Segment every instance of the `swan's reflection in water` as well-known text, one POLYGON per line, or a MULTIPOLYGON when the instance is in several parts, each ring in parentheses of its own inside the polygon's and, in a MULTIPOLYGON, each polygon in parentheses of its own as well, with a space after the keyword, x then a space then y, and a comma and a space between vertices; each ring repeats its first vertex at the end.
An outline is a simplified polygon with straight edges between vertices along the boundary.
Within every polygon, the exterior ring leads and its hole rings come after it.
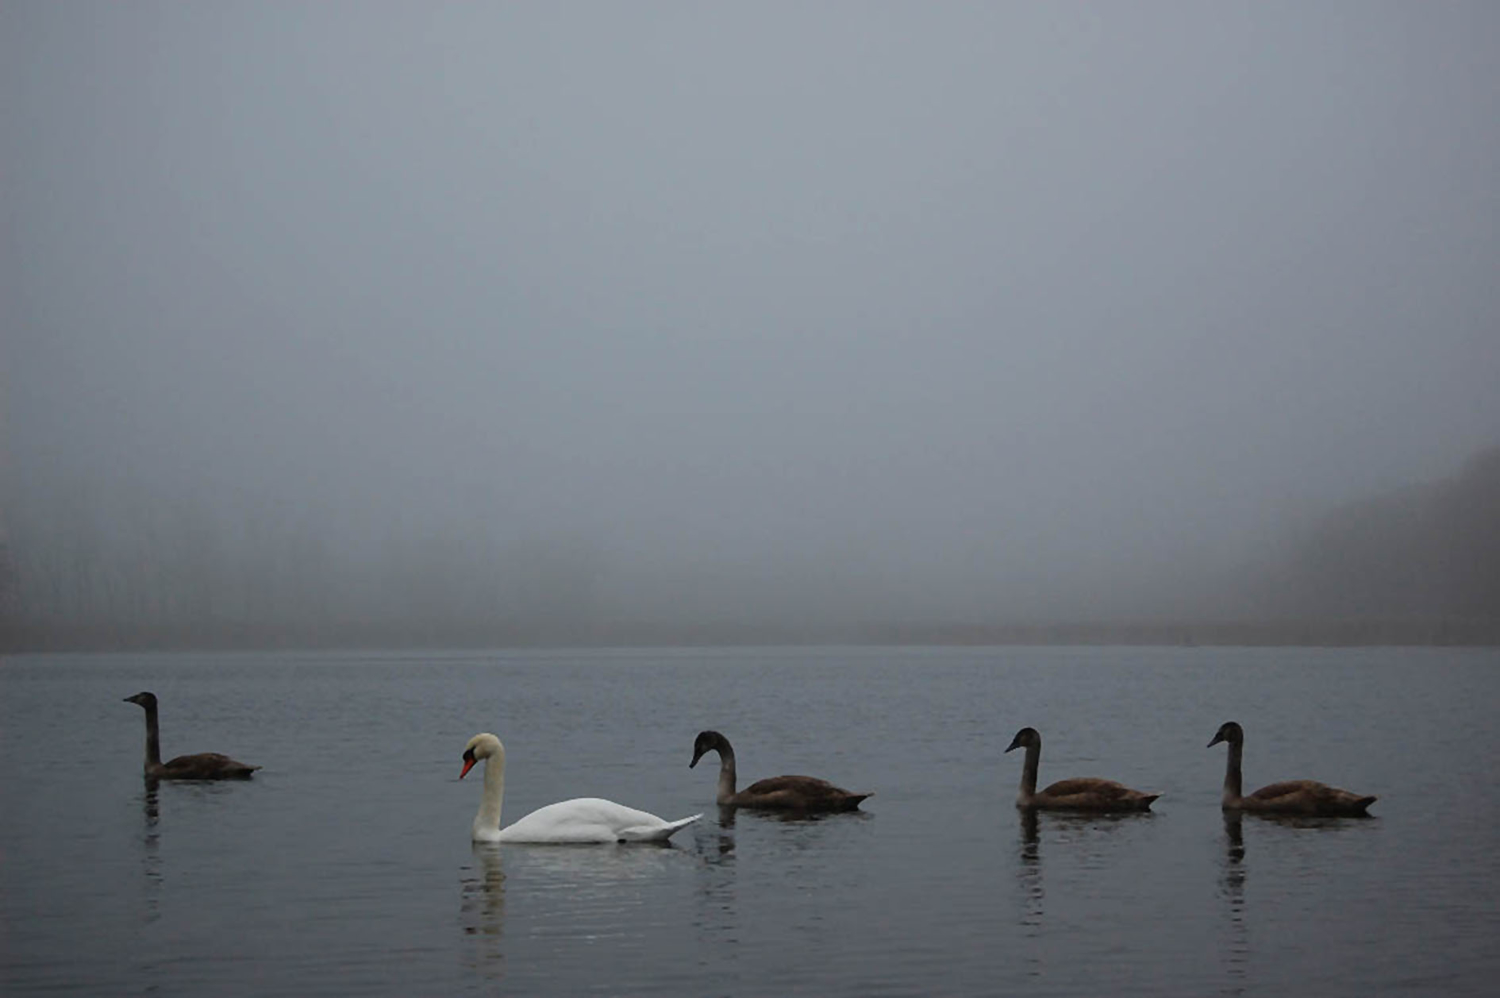
POLYGON ((544 952, 562 953, 577 943, 613 945, 641 936, 661 915, 651 902, 658 885, 689 875, 683 865, 701 863, 700 857, 670 843, 584 844, 471 843, 473 862, 461 872, 460 927, 470 942, 466 964, 490 980, 503 978, 521 951, 514 951, 507 961, 507 942, 522 946, 528 960, 544 952))
POLYGON ((474 955, 469 965, 489 978, 498 980, 504 977, 504 955, 501 941, 505 910, 505 875, 499 846, 491 843, 471 843, 474 865, 465 870, 461 879, 460 918, 463 933, 475 940, 474 955))
POLYGON ((678 862, 690 862, 693 856, 669 843, 642 842, 622 844, 539 844, 513 843, 502 846, 512 877, 533 876, 545 883, 543 890, 564 889, 575 899, 587 902, 595 895, 613 894, 620 886, 662 873, 678 862))
POLYGON ((1225 850, 1219 883, 1219 893, 1226 903, 1229 921, 1224 946, 1226 981, 1223 993, 1227 995, 1239 995, 1245 992, 1248 969, 1248 937, 1245 915, 1245 892, 1246 872, 1244 862, 1243 815, 1236 811, 1223 811, 1225 850))

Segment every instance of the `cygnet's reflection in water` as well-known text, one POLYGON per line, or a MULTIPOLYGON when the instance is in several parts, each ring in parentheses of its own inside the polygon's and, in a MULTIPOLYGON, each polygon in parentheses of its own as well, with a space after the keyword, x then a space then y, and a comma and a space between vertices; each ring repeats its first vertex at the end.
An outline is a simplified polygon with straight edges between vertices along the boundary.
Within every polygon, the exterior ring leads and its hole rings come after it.
MULTIPOLYGON (((1054 925, 1049 940, 1043 856, 1050 849, 1060 870, 1061 889, 1055 897, 1062 911, 1052 913, 1055 920, 1060 913, 1064 925, 1077 916, 1078 877, 1087 877, 1087 870, 1115 863, 1109 854, 1122 842, 1115 837, 1122 830, 1155 820, 1151 811, 1119 812, 1052 811, 1033 808, 1018 808, 1019 828, 1016 873, 1020 906, 1018 922, 1028 943, 1024 948, 1028 977, 1041 979, 1047 975, 1049 948, 1067 928, 1054 925)), ((1054 891, 1058 889, 1058 871, 1054 870, 1054 891)))
POLYGON ((1251 911, 1246 890, 1250 865, 1247 860, 1246 827, 1263 865, 1267 857, 1274 865, 1286 867, 1274 873, 1272 880, 1295 875, 1298 862, 1316 867, 1320 861, 1322 837, 1308 838, 1313 833, 1378 834, 1381 826, 1379 817, 1367 814, 1331 816, 1246 812, 1230 810, 1223 812, 1224 850, 1219 879, 1219 896, 1223 898, 1228 919, 1221 946, 1226 980, 1223 994, 1238 995, 1246 991, 1249 972, 1251 911))
POLYGON ((1245 850, 1243 838, 1243 814, 1233 811, 1224 811, 1222 815, 1225 837, 1225 857, 1221 879, 1221 894, 1232 902, 1232 910, 1238 915, 1242 913, 1245 878, 1244 862, 1245 850))
POLYGON ((741 814, 750 819, 793 825, 812 825, 824 822, 855 821, 867 821, 873 819, 874 814, 861 810, 833 811, 811 811, 792 809, 770 809, 727 806, 722 805, 717 808, 720 827, 728 829, 735 827, 737 816, 741 814))
POLYGON ((697 911, 695 927, 702 942, 717 950, 725 942, 730 946, 721 950, 727 957, 731 971, 736 971, 737 945, 740 940, 740 924, 737 873, 735 829, 738 809, 732 806, 718 806, 717 830, 711 825, 696 836, 702 862, 695 894, 697 911))
MULTIPOLYGON (((841 834, 860 835, 875 815, 859 810, 826 812, 718 806, 716 823, 704 823, 695 831, 696 857, 701 863, 696 894, 698 901, 697 929, 712 946, 739 943, 741 929, 736 854, 742 841, 756 856, 775 864, 779 875, 795 878, 798 864, 820 868, 826 865, 813 859, 825 848, 853 848, 847 843, 839 844, 841 834)), ((817 871, 809 869, 809 880, 798 881, 804 889, 816 890, 817 871)), ((733 961, 734 948, 722 950, 733 961)))
POLYGON ((1220 896, 1225 899, 1229 921, 1223 945, 1226 981, 1223 994, 1238 995, 1245 991, 1248 968, 1248 939, 1245 916, 1245 850, 1243 838, 1243 814, 1237 811, 1223 811, 1223 820, 1225 839, 1225 852, 1220 878, 1220 896))
POLYGON ((1020 809, 1023 833, 1030 822, 1036 837, 1043 837, 1072 851, 1084 868, 1101 866, 1113 862, 1106 853, 1118 840, 1114 838, 1121 830, 1156 820, 1156 814, 1152 811, 1106 812, 1063 811, 1039 809, 1020 809))
POLYGON ((1042 877, 1038 812, 1034 809, 1020 809, 1019 863, 1017 873, 1023 905, 1020 923, 1025 929, 1028 938, 1035 937, 1040 930, 1044 912, 1045 892, 1042 877))
POLYGON ((1328 835, 1380 834, 1381 824, 1379 817, 1368 815, 1327 816, 1247 812, 1224 812, 1224 819, 1229 855, 1236 860, 1238 883, 1243 894, 1245 855, 1244 835, 1248 832, 1253 844, 1264 844, 1261 853, 1294 876, 1300 871, 1313 872, 1321 871, 1325 857, 1324 844, 1329 843, 1328 835))
POLYGON ((144 821, 142 844, 143 895, 142 900, 142 921, 147 924, 157 921, 161 916, 161 896, 163 881, 162 866, 160 854, 160 830, 159 781, 146 776, 143 783, 142 801, 144 821))
POLYGON ((734 837, 731 833, 736 824, 738 808, 731 806, 718 806, 718 822, 719 830, 715 838, 719 857, 732 858, 735 842, 734 837))
POLYGON ((504 976, 504 954, 501 942, 505 910, 505 878, 500 847, 496 843, 471 843, 474 864, 465 869, 461 878, 460 923, 464 934, 476 939, 475 956, 470 965, 488 977, 497 980, 504 976))
POLYGON ((791 809, 772 809, 721 807, 718 812, 721 832, 721 851, 733 850, 733 838, 725 834, 739 823, 741 835, 748 829, 750 833, 771 836, 776 851, 791 855, 828 848, 831 841, 837 841, 840 833, 853 831, 876 817, 871 813, 861 810, 829 811, 806 811, 791 809))
POLYGON ((203 815, 190 813, 208 807, 243 789, 243 781, 165 780, 144 776, 140 800, 143 818, 141 845, 142 884, 141 921, 148 924, 161 919, 165 889, 165 866, 161 853, 163 830, 174 818, 180 828, 185 817, 189 823, 203 815), (168 811, 167 822, 163 820, 163 807, 168 811))

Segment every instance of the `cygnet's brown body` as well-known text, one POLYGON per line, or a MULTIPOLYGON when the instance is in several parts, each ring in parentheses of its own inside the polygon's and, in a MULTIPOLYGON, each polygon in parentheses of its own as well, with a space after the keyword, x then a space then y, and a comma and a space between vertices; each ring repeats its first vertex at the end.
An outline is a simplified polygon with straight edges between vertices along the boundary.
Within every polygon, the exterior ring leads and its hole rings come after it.
POLYGON ((1040 735, 1034 728, 1026 727, 1017 733, 1006 752, 1024 746, 1026 753, 1020 789, 1016 803, 1019 808, 1108 812, 1148 810, 1160 794, 1143 792, 1129 788, 1115 781, 1091 777, 1067 779, 1053 783, 1040 792, 1036 790, 1037 774, 1041 745, 1040 735))
POLYGON ((244 764, 220 753, 206 753, 178 756, 165 763, 161 760, 159 741, 158 704, 156 696, 150 692, 141 692, 124 700, 144 707, 146 715, 146 755, 144 765, 144 776, 155 779, 213 780, 249 778, 260 766, 244 764))
POLYGON ((1242 795, 1242 761, 1244 734, 1239 723, 1231 721, 1223 724, 1207 746, 1211 747, 1221 742, 1228 742, 1229 748, 1221 808, 1227 810, 1265 813, 1325 816, 1362 816, 1378 797, 1359 795, 1315 781, 1305 780, 1282 781, 1261 788, 1248 796, 1242 795))
POLYGON ((727 738, 716 731, 701 731, 696 739, 690 768, 695 767, 700 758, 709 751, 717 751, 722 759, 716 801, 721 806, 812 812, 844 811, 857 809, 860 802, 872 794, 850 792, 821 779, 802 775, 785 775, 759 780, 743 790, 736 792, 736 768, 734 752, 727 738))

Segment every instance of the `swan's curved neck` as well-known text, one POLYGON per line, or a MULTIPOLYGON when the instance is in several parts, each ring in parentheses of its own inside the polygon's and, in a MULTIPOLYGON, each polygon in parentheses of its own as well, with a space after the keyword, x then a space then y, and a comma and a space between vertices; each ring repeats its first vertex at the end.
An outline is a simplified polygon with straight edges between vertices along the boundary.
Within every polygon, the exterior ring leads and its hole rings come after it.
POLYGON ((1239 800, 1242 796, 1242 763, 1243 745, 1241 741, 1231 741, 1228 745, 1227 764, 1223 792, 1223 798, 1226 802, 1239 800))
POLYGON ((147 768, 160 767, 162 763, 159 742, 159 728, 157 704, 148 702, 142 705, 145 711, 146 721, 146 743, 145 747, 147 768))
POLYGON ((1020 792, 1023 797, 1029 798, 1035 795, 1037 782, 1040 751, 1040 742, 1032 742, 1026 746, 1026 750, 1020 786, 1020 792))
POLYGON ((723 805, 735 796, 737 783, 736 764, 734 752, 728 742, 724 741, 718 748, 721 761, 717 787, 716 802, 723 805))
POLYGON ((505 779, 505 761, 503 748, 485 760, 483 792, 480 806, 473 823, 473 839, 480 840, 494 836, 498 831, 500 825, 505 779))

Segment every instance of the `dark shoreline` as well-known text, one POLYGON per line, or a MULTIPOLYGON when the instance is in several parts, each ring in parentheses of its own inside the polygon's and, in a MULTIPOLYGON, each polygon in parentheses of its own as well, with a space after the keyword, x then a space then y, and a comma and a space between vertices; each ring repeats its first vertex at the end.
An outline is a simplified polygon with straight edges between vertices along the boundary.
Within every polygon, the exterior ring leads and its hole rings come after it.
POLYGON ((643 647, 848 645, 887 646, 1089 645, 1398 647, 1500 646, 1500 619, 1443 618, 1439 619, 1334 619, 1177 621, 1170 620, 1015 623, 910 622, 847 624, 748 623, 667 624, 661 623, 530 624, 481 622, 405 623, 149 625, 105 624, 76 625, 0 624, 0 654, 82 652, 325 650, 448 648, 643 647))

